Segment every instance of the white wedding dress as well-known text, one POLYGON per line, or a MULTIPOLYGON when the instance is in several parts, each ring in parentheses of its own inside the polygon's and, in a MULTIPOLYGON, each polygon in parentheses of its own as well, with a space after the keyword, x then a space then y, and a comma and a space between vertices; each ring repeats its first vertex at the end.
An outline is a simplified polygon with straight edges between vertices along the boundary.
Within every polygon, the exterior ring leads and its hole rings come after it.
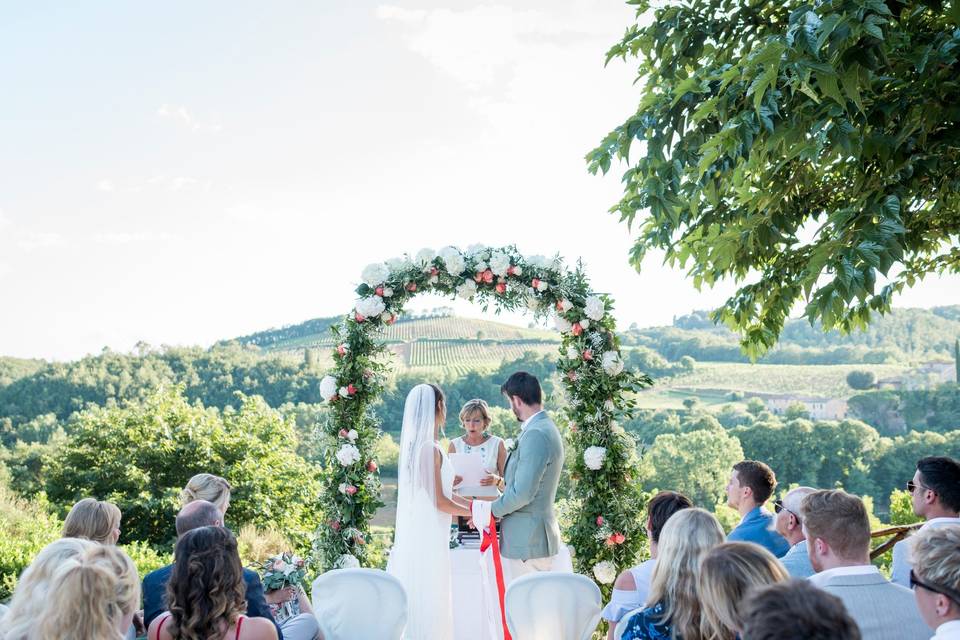
POLYGON ((414 388, 407 397, 404 413, 398 474, 398 503, 394 543, 389 556, 387 571, 401 582, 407 594, 408 620, 403 640, 436 640, 453 638, 450 555, 449 548, 451 516, 436 508, 436 455, 441 455, 440 488, 445 497, 452 497, 454 469, 446 454, 436 441, 435 392, 431 386, 423 384, 414 388))

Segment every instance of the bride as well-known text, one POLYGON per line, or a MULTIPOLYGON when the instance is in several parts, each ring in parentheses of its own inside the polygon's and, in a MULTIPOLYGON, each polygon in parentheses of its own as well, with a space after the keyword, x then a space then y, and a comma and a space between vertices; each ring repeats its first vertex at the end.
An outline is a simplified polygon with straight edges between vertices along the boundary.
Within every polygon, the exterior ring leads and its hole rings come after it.
POLYGON ((440 388, 432 384, 421 384, 412 389, 406 400, 401 433, 398 488, 398 502, 394 543, 387 566, 388 573, 398 578, 407 592, 408 619, 404 640, 433 640, 453 637, 453 623, 450 578, 449 542, 451 515, 470 517, 470 502, 453 495, 454 468, 437 441, 446 413, 444 396, 440 388))

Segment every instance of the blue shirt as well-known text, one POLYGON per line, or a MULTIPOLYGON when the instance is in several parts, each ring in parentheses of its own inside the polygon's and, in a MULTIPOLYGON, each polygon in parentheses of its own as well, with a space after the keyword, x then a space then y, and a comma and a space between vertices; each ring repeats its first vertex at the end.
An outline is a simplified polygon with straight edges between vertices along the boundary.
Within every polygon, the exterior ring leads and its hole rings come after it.
POLYGON ((661 601, 631 617, 620 640, 671 640, 671 627, 668 620, 664 620, 664 607, 661 601))
POLYGON ((727 537, 727 541, 752 542, 765 548, 778 558, 784 556, 790 548, 789 544, 781 535, 770 529, 774 515, 758 506, 748 513, 741 522, 727 537))
MULTIPOLYGON (((144 624, 147 628, 152 621, 166 610, 166 588, 174 566, 171 564, 149 573, 143 579, 144 620, 144 624)), ((245 614, 249 617, 259 617, 266 618, 273 622, 277 630, 278 640, 284 640, 280 628, 276 623, 265 600, 263 588, 259 575, 254 571, 244 568, 243 575, 246 588, 247 610, 245 614)))
POLYGON ((790 548, 786 555, 781 558, 781 562, 791 577, 796 578, 808 578, 816 573, 813 568, 809 558, 806 540, 802 540, 790 548))

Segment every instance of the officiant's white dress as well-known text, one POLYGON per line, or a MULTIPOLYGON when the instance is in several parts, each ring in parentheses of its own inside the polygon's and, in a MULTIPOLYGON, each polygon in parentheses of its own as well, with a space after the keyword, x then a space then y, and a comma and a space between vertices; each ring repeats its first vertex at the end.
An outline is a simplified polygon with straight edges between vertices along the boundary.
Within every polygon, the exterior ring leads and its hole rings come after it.
POLYGON ((451 463, 435 439, 435 398, 433 389, 428 385, 417 385, 407 397, 401 439, 401 457, 398 472, 398 504, 394 544, 388 560, 387 571, 399 579, 406 591, 408 606, 408 620, 404 640, 432 640, 453 638, 450 554, 449 548, 451 516, 436 509, 435 457, 438 452, 442 460, 440 470, 441 490, 446 497, 451 497, 455 472, 451 463))

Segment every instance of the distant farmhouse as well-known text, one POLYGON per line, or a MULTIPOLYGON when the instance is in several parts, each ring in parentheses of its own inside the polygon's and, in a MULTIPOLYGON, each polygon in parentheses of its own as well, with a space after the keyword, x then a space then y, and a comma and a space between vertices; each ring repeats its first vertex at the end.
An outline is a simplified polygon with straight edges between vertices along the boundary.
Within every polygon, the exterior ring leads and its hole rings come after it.
POLYGON ((770 412, 779 415, 784 414, 789 406, 799 403, 803 405, 811 418, 818 420, 843 420, 847 415, 848 408, 846 399, 836 398, 822 398, 792 394, 770 394, 757 393, 749 395, 760 398, 770 412))

